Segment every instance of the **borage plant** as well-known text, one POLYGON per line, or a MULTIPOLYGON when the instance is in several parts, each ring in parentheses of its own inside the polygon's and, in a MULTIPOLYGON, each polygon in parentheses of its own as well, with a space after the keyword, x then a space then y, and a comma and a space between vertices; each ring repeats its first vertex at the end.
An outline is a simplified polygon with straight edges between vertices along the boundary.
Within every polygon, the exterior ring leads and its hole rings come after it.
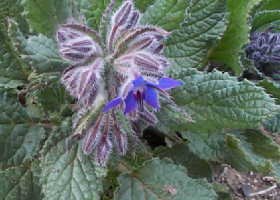
POLYGON ((3 0, 0 4, 0 147, 0 199, 16 200, 41 199, 49 200, 72 199, 86 200, 107 199, 123 200, 134 199, 218 200, 243 195, 248 196, 257 195, 258 191, 244 190, 243 182, 231 186, 224 170, 220 179, 219 169, 226 164, 242 175, 250 171, 279 178, 279 169, 280 150, 278 137, 279 127, 279 87, 278 83, 279 49, 279 34, 276 27, 280 8, 273 0, 228 1, 224 0, 89 0, 35 0, 3 0), (236 27, 236 21, 241 23, 236 27))
MULTIPOLYGON (((125 1, 112 17, 109 25, 105 28, 106 32, 104 40, 101 34, 85 26, 72 22, 60 26, 57 33, 57 37, 60 55, 65 59, 73 63, 63 72, 61 80, 64 85, 73 97, 77 98, 80 107, 78 112, 86 113, 86 111, 97 109, 94 119, 83 125, 83 130, 79 134, 87 134, 83 140, 83 152, 90 155, 95 149, 95 157, 98 163, 104 165, 112 149, 112 142, 121 155, 125 155, 127 150, 127 135, 141 136, 142 130, 140 126, 153 125, 157 123, 157 119, 153 112, 160 110, 158 91, 164 100, 174 104, 166 90, 182 85, 182 82, 169 78, 165 77, 165 72, 169 64, 167 58, 162 55, 163 47, 162 40, 168 36, 168 32, 160 28, 146 25, 144 26, 139 25, 140 15, 139 11, 135 9, 132 1, 125 1), (125 130, 122 126, 122 120, 127 120, 126 124, 130 124, 138 128, 125 130), (110 100, 102 110, 98 110, 103 103, 110 100)), ((107 18, 111 13, 111 4, 102 18, 107 18)), ((75 119, 74 128, 79 127, 79 119, 75 119)), ((83 117, 82 113, 79 117, 83 117)))

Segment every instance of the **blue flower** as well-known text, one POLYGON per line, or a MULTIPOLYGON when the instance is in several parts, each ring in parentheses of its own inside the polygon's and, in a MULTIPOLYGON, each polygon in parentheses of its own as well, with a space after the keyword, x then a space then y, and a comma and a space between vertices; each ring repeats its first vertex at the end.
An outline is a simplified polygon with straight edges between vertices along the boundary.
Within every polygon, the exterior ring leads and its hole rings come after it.
POLYGON ((153 83, 148 81, 145 81, 143 77, 141 76, 136 79, 132 81, 132 87, 128 93, 124 100, 120 97, 116 97, 111 101, 107 103, 103 109, 103 112, 106 112, 117 106, 123 102, 125 103, 125 109, 124 114, 126 114, 130 113, 134 111, 138 108, 142 112, 144 108, 144 102, 156 110, 160 110, 160 106, 158 100, 158 96, 157 91, 163 92, 163 91, 171 89, 182 85, 183 83, 180 81, 165 77, 160 79, 158 84, 153 83))

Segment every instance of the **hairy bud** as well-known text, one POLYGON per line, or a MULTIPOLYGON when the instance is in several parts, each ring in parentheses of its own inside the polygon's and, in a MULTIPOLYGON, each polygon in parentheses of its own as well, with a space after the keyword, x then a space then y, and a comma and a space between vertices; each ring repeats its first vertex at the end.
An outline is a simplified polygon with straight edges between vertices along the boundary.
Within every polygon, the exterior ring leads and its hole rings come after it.
POLYGON ((247 45, 245 50, 247 58, 253 61, 254 61, 255 67, 262 73, 266 76, 268 76, 276 80, 276 79, 279 80, 279 77, 277 75, 280 71, 280 34, 278 33, 272 33, 269 29, 268 31, 262 32, 257 32, 253 33, 250 37, 251 42, 247 45))

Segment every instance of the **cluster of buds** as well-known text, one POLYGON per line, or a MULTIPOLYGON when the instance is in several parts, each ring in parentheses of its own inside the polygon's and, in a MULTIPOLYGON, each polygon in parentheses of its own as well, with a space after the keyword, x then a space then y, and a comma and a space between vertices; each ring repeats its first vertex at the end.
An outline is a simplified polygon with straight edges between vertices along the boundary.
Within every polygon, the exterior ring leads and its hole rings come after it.
MULTIPOLYGON (((92 110, 103 100, 107 101, 96 117, 93 123, 89 125, 85 132, 83 140, 83 151, 87 154, 95 153, 95 157, 98 163, 104 165, 108 159, 110 153, 114 147, 121 155, 125 155, 127 151, 127 136, 132 135, 139 136, 141 131, 140 124, 152 125, 158 122, 154 113, 160 109, 159 99, 165 99, 166 101, 173 102, 166 90, 181 86, 182 82, 164 76, 165 72, 169 65, 167 58, 163 56, 162 52, 164 47, 162 42, 170 33, 160 28, 152 26, 143 26, 139 25, 140 14, 138 10, 134 8, 133 2, 129 0, 124 2, 116 12, 112 16, 107 28, 107 33, 106 38, 102 38, 101 34, 85 26, 72 21, 70 23, 61 25, 57 32, 57 39, 59 46, 60 55, 72 64, 64 71, 61 78, 62 83, 72 96, 76 98, 78 103, 82 109, 92 110), (130 132, 122 126, 127 126, 123 119, 128 121, 132 128, 130 132)), ((107 10, 111 8, 111 4, 107 10)))
POLYGON ((266 76, 279 80, 280 77, 277 77, 277 73, 278 75, 280 71, 280 34, 271 32, 269 28, 267 31, 263 32, 256 32, 251 34, 250 38, 250 42, 246 47, 245 52, 246 50, 246 57, 254 62, 255 67, 262 73, 266 76))

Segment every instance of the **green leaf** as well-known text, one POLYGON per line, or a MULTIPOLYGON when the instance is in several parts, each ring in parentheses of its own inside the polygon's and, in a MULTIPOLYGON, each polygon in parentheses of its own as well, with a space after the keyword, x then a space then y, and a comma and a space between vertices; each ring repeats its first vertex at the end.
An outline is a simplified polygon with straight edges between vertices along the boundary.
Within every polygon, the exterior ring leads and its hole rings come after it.
POLYGON ((0 171, 0 198, 4 200, 31 200, 29 199, 36 200, 40 200, 40 189, 39 187, 36 179, 32 173, 31 169, 27 167, 23 168, 24 167, 14 167, 16 168, 7 169, 3 171, 0 171))
POLYGON ((248 130, 237 132, 237 131, 230 133, 222 133, 207 135, 198 134, 190 133, 183 133, 183 137, 187 139, 189 142, 187 145, 190 150, 196 155, 202 159, 221 163, 227 163, 229 164, 238 170, 245 171, 256 171, 264 173, 269 173, 272 169, 272 164, 271 159, 275 160, 279 160, 280 156, 280 147, 269 137, 256 130, 248 130))
POLYGON ((194 122, 188 112, 185 111, 184 107, 180 107, 176 106, 177 108, 172 110, 172 108, 167 108, 167 106, 163 105, 160 111, 156 113, 159 121, 160 122, 156 124, 156 128, 160 130, 162 132, 166 134, 171 134, 181 129, 184 129, 185 125, 194 123, 194 122))
POLYGON ((276 27, 280 25, 280 11, 278 10, 275 10, 271 11, 266 11, 258 12, 254 17, 252 21, 252 31, 264 31, 271 27, 276 27))
POLYGON ((226 8, 226 4, 224 0, 212 0, 208 1, 202 0, 194 0, 189 9, 188 14, 181 26, 179 30, 173 32, 169 38, 166 42, 165 55, 169 58, 172 63, 172 66, 169 73, 173 76, 178 77, 184 68, 196 67, 200 68, 207 63, 207 56, 214 43, 222 36, 226 28, 227 23, 225 10, 226 8))
POLYGON ((280 180, 280 162, 274 162, 273 165, 273 174, 278 180, 279 182, 280 180))
POLYGON ((58 24, 60 24, 65 23, 68 18, 75 17, 73 12, 74 8, 72 7, 73 5, 71 0, 59 0, 61 1, 53 0, 23 0, 22 3, 24 10, 23 15, 25 16, 29 23, 32 29, 37 32, 40 33, 51 36, 53 35, 56 29, 58 24))
POLYGON ((262 133, 262 132, 255 130, 250 129, 243 132, 241 132, 241 134, 236 133, 240 140, 245 141, 251 144, 252 151, 257 154, 265 158, 278 161, 280 158, 280 146, 268 135, 262 133))
POLYGON ((280 2, 277 0, 262 0, 261 4, 258 7, 258 11, 269 10, 276 10, 280 9, 280 2))
POLYGON ((147 162, 140 168, 130 172, 122 174, 118 178, 120 188, 116 191, 114 200, 142 200, 146 199, 151 200, 171 199, 178 200, 216 200, 217 196, 210 184, 208 184, 205 180, 193 179, 189 178, 186 173, 186 169, 180 166, 176 165, 169 161, 165 160, 154 159, 147 162))
POLYGON ((192 152, 196 155, 201 159, 205 160, 210 161, 222 162, 225 149, 225 142, 224 135, 220 133, 219 134, 215 134, 207 135, 184 132, 181 136, 188 140, 188 144, 187 145, 191 152, 192 152))
POLYGON ((24 49, 25 55, 21 56, 38 72, 43 73, 41 72, 46 72, 61 71, 65 69, 67 65, 67 63, 63 61, 59 55, 57 45, 53 40, 41 34, 37 35, 39 36, 31 36, 26 42, 24 49))
POLYGON ((85 200, 100 199, 99 195, 102 190, 102 179, 105 174, 104 169, 97 167, 90 156, 84 155, 81 148, 77 143, 67 148, 69 132, 71 133, 70 124, 64 124, 65 128, 54 131, 48 139, 42 151, 43 158, 41 162, 42 173, 40 178, 44 195, 44 200, 58 200, 63 199, 74 200, 85 200))
POLYGON ((233 135, 228 135, 225 137, 225 141, 228 148, 229 152, 227 155, 227 162, 229 163, 235 168, 241 171, 255 171, 267 174, 272 170, 272 162, 259 156, 255 154, 254 153, 251 148, 251 144, 248 144, 244 139, 244 138, 239 139, 233 135))
MULTIPOLYGON (((79 4, 79 8, 80 8, 82 14, 85 16, 87 25, 95 30, 99 30, 99 27, 102 15, 111 0, 101 0, 103 1, 97 0, 81 0, 79 4)), ((143 12, 149 5, 151 5, 154 0, 134 0, 135 4, 135 6, 143 12)), ((119 8, 117 7, 121 4, 122 0, 116 0, 116 4, 114 9, 119 8)))
POLYGON ((32 160, 37 156, 46 135, 45 129, 44 129, 42 124, 37 121, 33 119, 29 115, 24 108, 6 95, 0 93, 0 168, 4 169, 5 168, 13 166, 19 166, 24 164, 32 160))
POLYGON ((5 17, 9 16, 10 17, 15 17, 19 15, 22 9, 20 6, 20 1, 18 0, 1 0, 0 5, 0 24, 5 18, 5 17))
POLYGON ((1 77, 0 75, 0 88, 3 89, 17 89, 18 87, 22 87, 24 86, 24 82, 19 80, 10 80, 9 78, 1 77))
POLYGON ((149 6, 153 4, 155 0, 135 0, 134 3, 135 1, 135 6, 142 12, 144 12, 149 6))
POLYGON ((98 30, 102 15, 106 7, 110 1, 111 0, 101 0, 103 1, 95 0, 81 0, 80 7, 81 12, 83 13, 86 18, 87 24, 89 26, 95 30, 98 30))
POLYGON ((229 0, 227 5, 230 12, 229 21, 230 22, 228 28, 218 46, 214 50, 211 54, 210 60, 213 61, 225 64, 227 68, 231 70, 236 74, 240 74, 242 71, 240 64, 239 55, 242 50, 242 48, 248 41, 248 36, 250 28, 248 22, 249 14, 251 10, 260 0, 229 0))
POLYGON ((279 113, 274 116, 270 118, 263 122, 263 126, 265 130, 271 132, 271 133, 275 133, 279 134, 280 132, 280 113, 279 113))
POLYGON ((212 176, 212 172, 209 164, 204 160, 200 158, 189 150, 189 148, 184 144, 178 144, 170 148, 166 147, 164 148, 160 148, 156 150, 156 154, 161 158, 166 158, 164 157, 171 158, 174 162, 175 163, 183 166, 187 168, 188 174, 191 178, 203 178, 207 177, 211 178, 212 176))
POLYGON ((24 42, 25 39, 22 34, 18 28, 18 24, 11 20, 8 20, 7 24, 0 24, 0 51, 1 55, 0 60, 0 76, 11 80, 26 80, 29 73, 29 68, 20 56, 20 50, 21 42, 24 42))
MULTIPOLYGON (((19 67, 17 60, 9 53, 9 52, 6 48, 1 45, 0 48, 1 57, 0 58, 0 71, 1 77, 12 80, 21 80, 25 78, 22 74, 21 70, 17 68, 19 67)), ((2 36, 1 33, 0 31, 0 36, 2 36)))
MULTIPOLYGON (((199 73, 192 75, 188 75, 181 79, 185 82, 184 86, 180 87, 174 91, 174 95, 176 102, 179 106, 184 106, 195 122, 196 123, 189 123, 181 124, 180 130, 186 129, 196 132, 196 131, 203 132, 212 132, 216 130, 226 129, 247 128, 258 127, 261 121, 276 112, 279 107, 274 103, 274 99, 264 92, 264 89, 256 86, 253 83, 246 80, 241 82, 228 74, 217 71, 207 74, 203 73, 199 73)), ((183 77, 183 73, 180 74, 183 77)))
POLYGON ((186 9, 190 5, 190 1, 182 0, 156 0, 154 4, 147 9, 141 19, 141 23, 144 24, 154 25, 159 26, 168 31, 174 30, 179 28, 180 27, 180 23, 184 20, 186 9))
POLYGON ((0 165, 1 167, 5 166, 18 166, 31 160, 37 155, 40 149, 41 145, 40 143, 44 140, 46 132, 41 126, 31 126, 27 124, 7 125, 1 123, 0 128, 1 131, 0 138, 1 151, 0 156, 1 161, 0 165))
POLYGON ((280 102, 280 85, 273 81, 274 80, 267 79, 263 79, 265 80, 262 80, 258 82, 258 86, 263 87, 267 93, 271 95, 275 100, 277 103, 278 105, 280 102))
MULTIPOLYGON (((101 21, 102 16, 109 3, 112 1, 110 0, 101 0, 103 1, 97 0, 81 0, 80 7, 81 12, 83 13, 86 18, 87 25, 95 30, 99 31, 99 28, 101 21)), ((122 2, 122 0, 116 0, 115 3, 114 10, 118 8, 122 2)), ((141 0, 137 0, 139 1, 141 0)))
MULTIPOLYGON (((63 114, 60 112, 62 112, 66 109, 67 111, 67 106, 71 104, 72 99, 68 94, 68 93, 60 82, 60 81, 57 76, 50 80, 46 80, 46 84, 42 83, 41 88, 39 87, 40 83, 34 86, 35 87, 37 86, 38 89, 30 92, 27 96, 32 99, 32 102, 38 106, 42 107, 45 112, 46 114, 47 112, 49 117, 51 113, 63 114)), ((52 75, 48 73, 43 75, 48 76, 49 79, 52 75)), ((56 116, 60 118, 59 120, 61 120, 61 116, 56 116)), ((44 78, 43 80, 40 80, 43 82, 44 78)))

